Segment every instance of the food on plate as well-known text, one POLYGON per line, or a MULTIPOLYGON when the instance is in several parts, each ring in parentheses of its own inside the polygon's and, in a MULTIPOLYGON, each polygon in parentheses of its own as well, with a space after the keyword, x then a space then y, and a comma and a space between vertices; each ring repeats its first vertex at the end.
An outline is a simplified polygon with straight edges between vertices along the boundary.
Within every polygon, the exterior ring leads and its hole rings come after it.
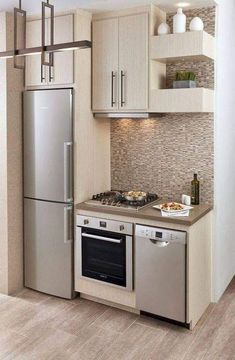
POLYGON ((172 202, 170 203, 166 203, 161 205, 161 210, 168 211, 180 211, 184 210, 184 206, 178 203, 172 202))

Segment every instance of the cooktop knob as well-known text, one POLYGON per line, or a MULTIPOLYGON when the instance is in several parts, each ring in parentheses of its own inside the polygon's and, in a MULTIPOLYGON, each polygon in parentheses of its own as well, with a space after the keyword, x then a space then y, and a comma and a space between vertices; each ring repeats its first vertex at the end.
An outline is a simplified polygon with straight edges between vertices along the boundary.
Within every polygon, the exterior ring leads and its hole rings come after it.
POLYGON ((120 225, 120 231, 123 231, 125 229, 124 225, 120 225))
POLYGON ((84 220, 84 225, 88 225, 89 224, 89 220, 87 219, 84 220))

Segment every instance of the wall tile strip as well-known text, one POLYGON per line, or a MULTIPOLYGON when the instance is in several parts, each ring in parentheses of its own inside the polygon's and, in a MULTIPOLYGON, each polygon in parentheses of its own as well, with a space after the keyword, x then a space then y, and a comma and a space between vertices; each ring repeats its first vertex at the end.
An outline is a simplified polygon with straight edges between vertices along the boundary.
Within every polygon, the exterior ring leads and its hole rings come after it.
MULTIPOLYGON (((111 124, 111 170, 112 188, 126 190, 139 189, 157 193, 163 198, 179 202, 182 193, 190 194, 190 185, 194 172, 198 173, 201 184, 201 203, 213 204, 214 172, 214 114, 189 114, 183 113, 181 114, 166 114, 162 117, 145 120, 133 120, 127 119, 113 120, 111 124)), ((214 88, 214 66, 213 61, 204 61, 200 62, 181 62, 167 65, 167 87, 171 88, 176 70, 190 70, 196 73, 198 86, 214 88)), ((204 22, 206 32, 215 35, 215 7, 186 11, 188 27, 193 16, 200 16, 204 22)), ((172 14, 168 14, 167 18, 168 24, 172 26, 172 14)))

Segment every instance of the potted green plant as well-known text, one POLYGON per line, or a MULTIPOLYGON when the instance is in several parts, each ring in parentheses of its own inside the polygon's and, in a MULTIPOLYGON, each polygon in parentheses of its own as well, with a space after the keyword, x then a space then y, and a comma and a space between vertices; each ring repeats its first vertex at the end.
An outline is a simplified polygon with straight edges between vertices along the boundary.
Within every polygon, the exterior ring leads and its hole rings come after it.
POLYGON ((175 80, 173 82, 173 87, 174 89, 185 88, 196 88, 196 76, 194 72, 178 71, 180 72, 176 72, 175 80))

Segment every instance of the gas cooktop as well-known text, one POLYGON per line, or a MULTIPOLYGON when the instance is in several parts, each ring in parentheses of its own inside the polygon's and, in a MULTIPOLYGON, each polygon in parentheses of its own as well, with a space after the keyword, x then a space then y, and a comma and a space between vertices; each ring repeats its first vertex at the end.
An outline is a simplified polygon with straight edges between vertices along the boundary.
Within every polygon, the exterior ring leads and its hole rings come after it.
POLYGON ((130 201, 126 200, 124 196, 122 194, 125 192, 121 191, 108 191, 110 192, 106 192, 94 195, 93 196, 91 200, 86 201, 86 204, 94 206, 102 206, 112 208, 122 209, 133 210, 137 211, 144 208, 152 203, 156 202, 159 198, 157 194, 151 193, 147 193, 146 197, 143 200, 139 201, 130 201))

